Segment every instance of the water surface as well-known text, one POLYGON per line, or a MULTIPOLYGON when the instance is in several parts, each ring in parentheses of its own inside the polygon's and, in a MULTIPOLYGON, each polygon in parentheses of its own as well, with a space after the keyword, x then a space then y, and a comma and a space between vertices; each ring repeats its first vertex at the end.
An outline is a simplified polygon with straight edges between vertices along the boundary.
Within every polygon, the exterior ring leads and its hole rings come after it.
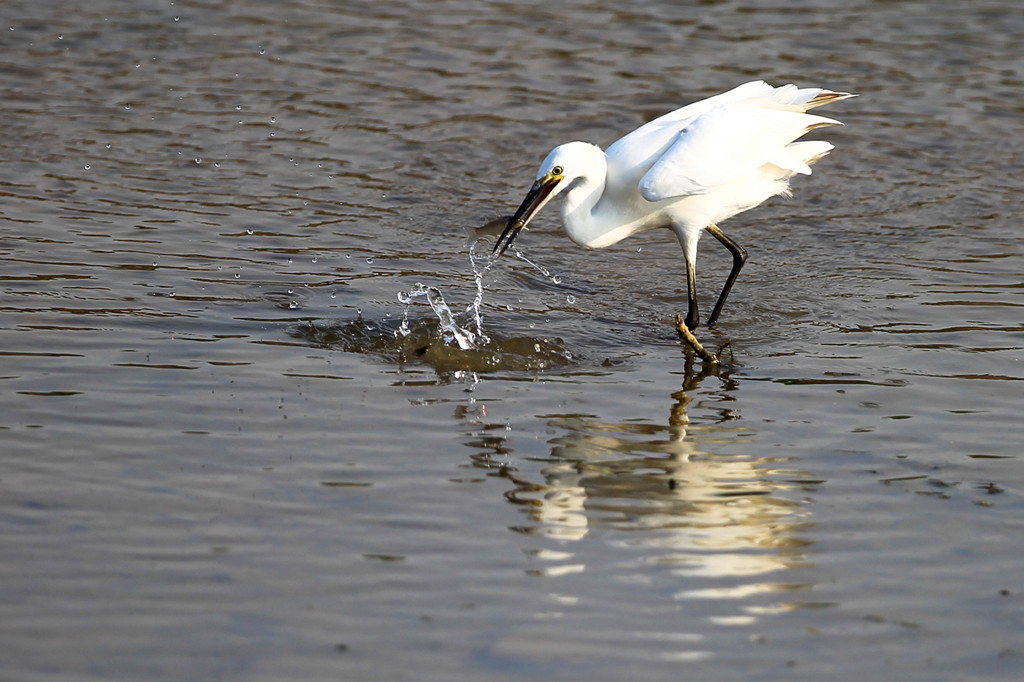
MULTIPOLYGON (((1013 1, 986 2, 620 3, 4 2, 0 41, 4 127, 0 173, 0 662, 10 679, 817 680, 1016 680, 1024 671, 1019 539, 1024 521, 1021 402, 1024 348, 1020 179, 1024 150, 1024 16, 1013 1), (794 183, 794 199, 778 199, 722 225, 751 255, 717 328, 700 334, 713 349, 731 341, 726 364, 711 372, 677 343, 671 319, 686 306, 682 258, 671 235, 647 233, 600 252, 581 251, 562 235, 550 208, 517 243, 528 261, 507 256, 483 275, 482 329, 496 345, 472 358, 437 341, 437 318, 422 297, 399 301, 418 284, 437 288, 456 313, 478 296, 465 229, 513 211, 551 146, 576 138, 604 145, 662 112, 755 78, 861 92, 826 111, 848 125, 823 131, 838 149, 794 183), (414 333, 406 347, 393 334, 405 321, 414 333)), ((728 253, 707 239, 699 252, 698 287, 707 311, 728 269, 728 253)))

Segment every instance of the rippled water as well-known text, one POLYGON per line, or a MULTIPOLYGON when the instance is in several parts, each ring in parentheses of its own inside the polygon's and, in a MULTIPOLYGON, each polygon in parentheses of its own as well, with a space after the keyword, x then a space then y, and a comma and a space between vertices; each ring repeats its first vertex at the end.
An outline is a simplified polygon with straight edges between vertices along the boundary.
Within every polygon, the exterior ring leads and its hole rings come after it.
MULTIPOLYGON (((1019 169, 1024 155, 1024 18, 1015 2, 605 3, 11 2, 0 11, 0 66, 4 128, 0 174, 0 664, 5 679, 823 680, 1017 680, 1024 672, 1022 606, 1024 287, 1019 169), (438 319, 422 297, 399 301, 419 283, 438 290, 455 313, 478 297, 466 231, 515 208, 550 147, 573 138, 605 144, 664 111, 759 77, 862 93, 827 110, 848 125, 825 135, 838 148, 782 198, 723 225, 751 254, 717 328, 700 334, 713 349, 732 342, 719 371, 704 368, 677 342, 670 321, 686 305, 682 258, 671 235, 645 233, 604 251, 582 252, 561 234, 551 208, 516 243, 532 264, 509 254, 483 275, 482 328, 494 345, 470 355, 438 342, 438 319)), ((713 239, 703 242, 698 265, 698 290, 708 307, 730 262, 713 239)))

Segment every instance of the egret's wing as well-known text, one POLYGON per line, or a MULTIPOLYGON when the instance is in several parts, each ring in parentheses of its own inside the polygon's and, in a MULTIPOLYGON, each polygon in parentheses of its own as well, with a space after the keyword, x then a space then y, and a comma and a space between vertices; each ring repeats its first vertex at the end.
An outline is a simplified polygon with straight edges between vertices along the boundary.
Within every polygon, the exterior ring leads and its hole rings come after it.
POLYGON ((639 182, 640 193, 648 202, 683 196, 706 193, 768 163, 796 173, 811 173, 806 163, 786 148, 789 144, 813 128, 828 125, 839 125, 838 121, 797 111, 751 106, 734 105, 716 108, 703 112, 676 134, 675 138, 639 182))
POLYGON ((665 145, 669 143, 679 130, 690 124, 702 114, 712 109, 756 98, 767 99, 775 89, 763 81, 751 81, 726 92, 693 103, 665 114, 647 123, 623 137, 607 148, 606 154, 624 169, 649 163, 649 156, 657 152, 665 145))

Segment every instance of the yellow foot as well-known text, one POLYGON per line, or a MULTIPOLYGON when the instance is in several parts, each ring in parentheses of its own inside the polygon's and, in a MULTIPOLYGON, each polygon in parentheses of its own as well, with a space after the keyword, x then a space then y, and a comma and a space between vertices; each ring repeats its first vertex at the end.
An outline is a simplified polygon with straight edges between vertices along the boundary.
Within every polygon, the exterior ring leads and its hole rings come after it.
POLYGON ((720 363, 719 356, 708 351, 696 338, 686 325, 682 315, 676 314, 675 325, 677 331, 681 337, 696 353, 702 360, 716 365, 720 363))

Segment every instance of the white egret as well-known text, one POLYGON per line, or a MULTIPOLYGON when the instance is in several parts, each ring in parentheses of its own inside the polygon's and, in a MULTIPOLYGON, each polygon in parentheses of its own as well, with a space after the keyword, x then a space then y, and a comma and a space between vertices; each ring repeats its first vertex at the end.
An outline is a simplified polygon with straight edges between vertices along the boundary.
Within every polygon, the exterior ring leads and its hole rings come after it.
POLYGON ((618 140, 604 152, 596 145, 576 141, 556 147, 542 163, 534 184, 495 244, 494 253, 500 256, 541 209, 553 198, 564 192, 562 219, 566 233, 576 244, 591 248, 605 248, 635 233, 664 226, 674 230, 685 257, 688 292, 687 328, 694 330, 700 322, 695 289, 695 261, 699 237, 705 229, 731 252, 734 264, 707 323, 713 326, 747 256, 746 251, 717 227, 717 223, 756 206, 775 195, 788 194, 791 175, 811 173, 810 165, 834 148, 825 141, 795 141, 808 132, 821 126, 842 125, 838 121, 806 113, 810 109, 854 95, 817 88, 774 87, 762 81, 754 81, 663 115, 618 140))

